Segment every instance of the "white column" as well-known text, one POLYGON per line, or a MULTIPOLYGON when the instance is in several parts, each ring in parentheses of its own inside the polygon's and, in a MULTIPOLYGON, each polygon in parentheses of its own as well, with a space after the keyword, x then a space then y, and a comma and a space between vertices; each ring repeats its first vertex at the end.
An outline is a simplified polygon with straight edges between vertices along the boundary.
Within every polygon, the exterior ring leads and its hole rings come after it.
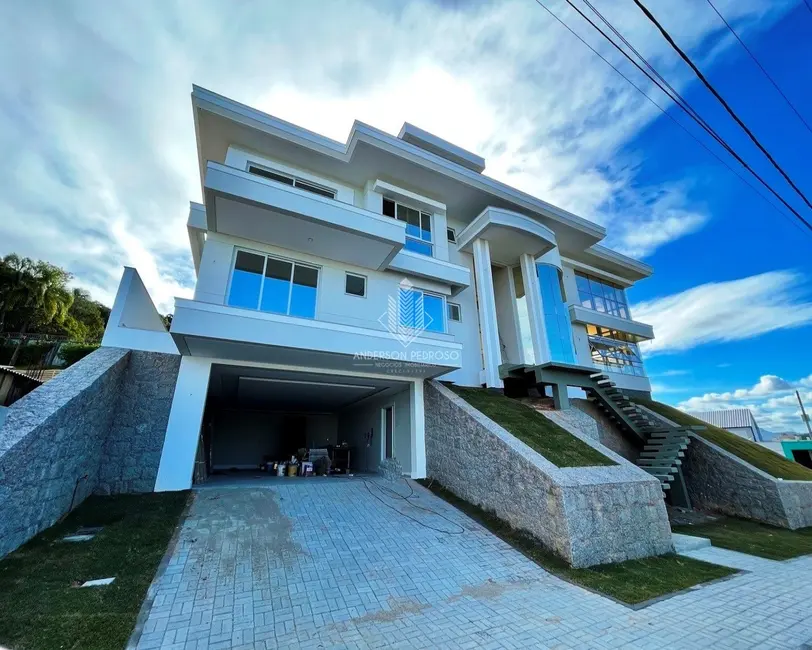
POLYGON ((531 337, 536 364, 541 364, 552 360, 547 339, 543 314, 543 308, 540 289, 536 267, 536 262, 531 254, 521 254, 520 262, 531 333, 531 337))
POLYGON ((181 362, 169 417, 165 439, 155 485, 155 491, 172 491, 189 489, 191 486, 195 459, 200 433, 203 414, 207 395, 211 366, 211 360, 187 356, 183 356, 181 362))
POLYGON ((410 419, 412 432, 411 441, 411 479, 426 478, 425 420, 424 409, 424 388, 423 379, 413 381, 410 387, 410 419))
POLYGON ((493 282, 489 244, 488 240, 476 239, 473 243, 473 254, 475 271, 479 321, 484 370, 484 382, 487 387, 501 388, 503 384, 499 376, 499 367, 501 363, 501 356, 493 282))

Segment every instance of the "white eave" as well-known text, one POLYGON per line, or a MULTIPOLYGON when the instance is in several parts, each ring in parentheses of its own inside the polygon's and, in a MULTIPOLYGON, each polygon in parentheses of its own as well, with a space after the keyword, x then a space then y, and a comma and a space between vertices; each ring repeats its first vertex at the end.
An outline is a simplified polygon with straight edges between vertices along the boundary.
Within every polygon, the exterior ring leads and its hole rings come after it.
MULTIPOLYGON (((532 214, 554 230, 563 249, 582 250, 605 238, 606 230, 597 224, 568 212, 428 150, 358 121, 354 122, 346 143, 341 143, 267 114, 197 86, 193 86, 192 99, 197 137, 201 183, 204 177, 207 160, 224 161, 226 146, 220 141, 211 152, 201 145, 200 110, 205 111, 273 137, 276 142, 285 141, 284 147, 303 147, 322 156, 320 163, 337 177, 345 176, 351 173, 347 166, 336 163, 350 163, 360 144, 391 154, 402 160, 461 184, 451 191, 458 194, 465 188, 482 193, 473 197, 479 203, 478 212, 488 204, 497 204, 508 209, 517 208, 532 214)), ((257 147, 262 147, 259 137, 251 139, 257 147)), ((311 157, 312 164, 319 163, 311 157)), ((361 179, 349 179, 355 182, 361 179)))

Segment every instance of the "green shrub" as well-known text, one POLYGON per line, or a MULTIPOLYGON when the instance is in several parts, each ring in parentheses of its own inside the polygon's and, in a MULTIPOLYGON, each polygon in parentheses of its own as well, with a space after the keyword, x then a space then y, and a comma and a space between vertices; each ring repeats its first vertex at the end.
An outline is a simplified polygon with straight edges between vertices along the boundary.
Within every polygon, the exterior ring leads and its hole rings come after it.
POLYGON ((99 344, 89 344, 72 343, 61 345, 58 356, 65 361, 65 367, 69 367, 94 351, 99 348, 99 344))

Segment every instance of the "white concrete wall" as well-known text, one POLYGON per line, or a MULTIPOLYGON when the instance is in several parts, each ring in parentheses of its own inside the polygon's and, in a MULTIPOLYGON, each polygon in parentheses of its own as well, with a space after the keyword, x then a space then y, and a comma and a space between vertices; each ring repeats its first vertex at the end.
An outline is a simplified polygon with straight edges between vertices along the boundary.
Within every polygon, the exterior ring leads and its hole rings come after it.
POLYGON ((306 169, 294 166, 269 156, 232 146, 228 150, 224 164, 248 172, 248 165, 251 163, 309 181, 334 190, 336 200, 363 208, 355 199, 363 195, 363 190, 333 179, 314 174, 306 169))
POLYGON ((125 267, 102 341, 102 346, 175 354, 179 354, 177 347, 164 325, 161 317, 150 297, 148 292, 136 269, 129 267, 125 267))
POLYGON ((412 430, 410 413, 409 390, 407 389, 392 396, 373 397, 339 413, 338 433, 339 441, 346 441, 354 448, 357 460, 354 464, 357 470, 375 472, 383 457, 382 409, 394 404, 395 416, 394 445, 394 455, 400 462, 405 473, 412 473, 411 434, 412 430), (365 435, 370 429, 374 430, 371 445, 366 448, 365 435))
MULTIPOLYGON (((405 277, 401 274, 385 271, 373 271, 263 244, 216 233, 209 233, 203 252, 194 299, 215 304, 226 304, 231 272, 236 248, 272 255, 320 267, 315 320, 319 320, 382 330, 386 328, 378 319, 387 312, 388 298, 397 296, 399 282, 405 277), (347 272, 367 277, 367 296, 363 298, 345 294, 345 276, 347 272)), ((435 293, 447 295, 451 292, 448 287, 432 281, 414 277, 409 279, 415 287, 435 293)), ((424 335, 430 338, 437 335, 427 331, 424 335)))
MULTIPOLYGON (((455 244, 449 244, 449 262, 467 267, 471 272, 472 284, 449 300, 460 305, 462 319, 460 323, 449 323, 449 333, 454 335, 455 341, 462 344, 462 367, 439 378, 444 381, 450 381, 465 386, 479 386, 482 366, 481 344, 479 334, 479 319, 476 300, 476 294, 473 279, 473 256, 467 253, 460 252, 455 244)), ((461 221, 449 218, 446 225, 455 229, 458 234, 462 231, 466 224, 461 221)))
POLYGON ((504 363, 522 363, 522 357, 519 340, 519 336, 510 277, 511 268, 493 268, 493 276, 500 344, 502 351, 502 358, 504 363))

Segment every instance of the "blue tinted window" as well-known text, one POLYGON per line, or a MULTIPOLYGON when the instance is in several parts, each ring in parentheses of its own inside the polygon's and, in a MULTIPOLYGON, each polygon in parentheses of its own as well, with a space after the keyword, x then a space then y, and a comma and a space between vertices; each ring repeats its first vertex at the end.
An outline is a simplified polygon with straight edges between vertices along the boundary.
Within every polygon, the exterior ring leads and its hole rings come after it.
POLYGON ((290 292, 290 282, 292 266, 291 262, 268 258, 266 266, 265 279, 260 310, 269 312, 286 314, 288 310, 288 303, 290 292))
POLYGON ((575 363, 570 322, 563 298, 559 273, 558 269, 548 264, 536 264, 541 294, 544 317, 545 327, 552 360, 564 363, 575 363))
POLYGON ((436 332, 445 332, 443 306, 443 299, 438 296, 423 294, 423 326, 425 330, 436 332))
POLYGON ((265 258, 260 255, 239 251, 237 254, 228 301, 229 305, 237 307, 257 308, 262 280, 263 269, 265 258))
POLYGON ((294 272, 289 315, 310 318, 315 316, 318 273, 317 269, 303 266, 296 265, 294 272))
POLYGON ((407 237, 406 239, 404 249, 412 251, 423 255, 432 256, 432 246, 428 243, 407 237))

